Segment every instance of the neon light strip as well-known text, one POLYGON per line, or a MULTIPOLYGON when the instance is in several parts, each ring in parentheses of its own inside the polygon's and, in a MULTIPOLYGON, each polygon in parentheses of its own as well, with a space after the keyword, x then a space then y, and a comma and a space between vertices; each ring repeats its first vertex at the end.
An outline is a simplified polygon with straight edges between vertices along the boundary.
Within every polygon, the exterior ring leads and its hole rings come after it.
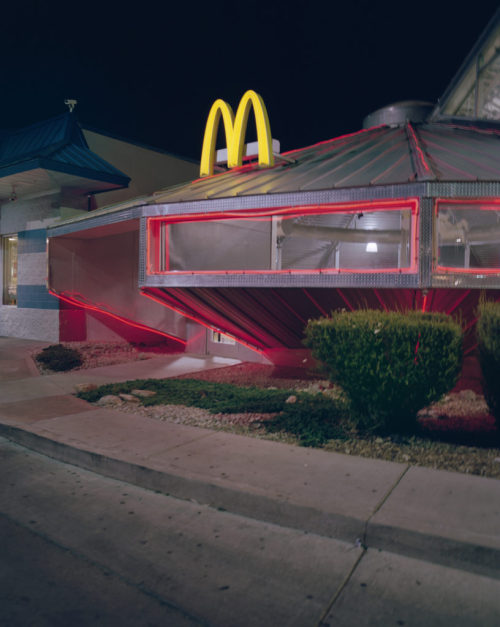
POLYGON ((423 297, 422 308, 422 312, 426 312, 427 309, 428 293, 425 293, 423 297))
POLYGON ((412 232, 411 247, 412 254, 410 266, 403 268, 386 268, 378 269, 362 268, 358 269, 342 268, 271 270, 192 270, 171 272, 158 270, 159 266, 152 270, 148 262, 147 269, 147 274, 160 274, 190 275, 209 274, 217 275, 232 274, 316 274, 367 273, 372 274, 383 273, 411 274, 417 272, 419 235, 418 222, 418 213, 419 203, 417 198, 376 201, 360 201, 334 204, 330 203, 323 205, 304 205, 295 207, 273 208, 246 210, 235 212, 216 212, 208 214, 184 214, 172 216, 155 216, 147 219, 147 252, 149 260, 150 250, 154 248, 151 238, 158 238, 156 222, 174 223, 237 219, 242 220, 270 219, 274 216, 298 217, 309 214, 320 215, 331 213, 356 214, 361 209, 366 212, 372 211, 391 210, 400 211, 409 209, 411 213, 411 228, 412 232))
POLYGON ((451 127, 466 131, 471 131, 477 132, 488 135, 500 135, 500 131, 493 128, 485 129, 487 128, 482 128, 475 126, 470 126, 462 125, 454 123, 450 123, 446 125, 448 125, 451 127))
POLYGON ((449 267, 436 265, 435 269, 436 273, 442 272, 448 274, 454 274, 458 273, 463 274, 477 274, 479 279, 482 275, 496 275, 500 274, 500 268, 496 269, 488 268, 471 268, 449 267))
POLYGON ((409 122, 407 122, 407 127, 413 140, 418 156, 420 161, 427 173, 431 174, 432 173, 431 169, 427 163, 422 149, 420 145, 415 132, 413 128, 409 122))
POLYGON ((385 303, 381 297, 378 290, 374 288, 374 292, 379 302, 384 310, 385 312, 386 310, 387 313, 388 309, 385 303))
POLYGON ((440 198, 436 199, 436 211, 439 215, 439 205, 472 205, 485 204, 485 207, 479 207, 478 211, 479 210, 493 210, 498 211, 500 208, 494 207, 490 205, 500 205, 500 198, 496 197, 485 198, 484 196, 480 198, 462 199, 452 199, 440 198))
POLYGON ((385 128, 385 125, 379 125, 365 129, 362 129, 352 133, 346 134, 333 138, 326 140, 321 141, 303 148, 291 150, 280 154, 286 155, 290 155, 299 152, 303 152, 322 145, 329 144, 356 136, 385 128))
POLYGON ((167 338, 170 340, 175 341, 185 346, 187 341, 177 337, 139 323, 133 322, 130 320, 97 307, 83 302, 71 297, 65 296, 49 289, 49 293, 59 299, 70 304, 79 306, 85 309, 103 314, 119 321, 120 322, 132 327, 145 331, 157 334, 167 338))
POLYGON ((337 291, 340 295, 344 302, 348 307, 351 310, 349 311, 354 311, 354 308, 349 301, 340 288, 337 288, 337 291))
POLYGON ((305 294, 314 305, 320 312, 323 316, 327 317, 328 315, 327 313, 324 309, 313 297, 305 288, 302 288, 303 293, 305 294))
POLYGON ((271 288, 272 293, 296 318, 300 320, 300 322, 304 324, 304 325, 307 324, 307 320, 304 319, 279 293, 275 288, 271 288))
POLYGON ((266 352, 242 340, 237 337, 224 332, 219 329, 190 314, 188 314, 179 308, 177 308, 170 304, 146 292, 144 288, 141 288, 141 294, 146 297, 171 310, 191 320, 212 331, 215 331, 226 337, 233 339, 242 345, 261 355, 265 355, 266 352))
POLYGON ((464 357, 471 353, 475 351, 478 346, 477 342, 476 344, 475 344, 464 351, 463 354, 464 357))
MULTIPOLYGON (((449 205, 467 205, 472 206, 476 205, 477 208, 471 210, 484 211, 500 211, 500 198, 494 197, 490 198, 458 199, 452 199, 438 198, 435 203, 436 209, 436 216, 439 215, 441 205, 451 206, 449 205), (477 206, 484 204, 486 206, 477 206)), ((442 272, 448 274, 466 274, 489 275, 500 275, 500 268, 466 268, 442 266, 437 264, 434 268, 434 272, 442 272)), ((438 244, 436 236, 436 248, 438 244)), ((437 249, 436 251, 436 259, 437 257, 437 249)))
POLYGON ((418 198, 406 198, 404 199, 394 199, 350 202, 342 203, 328 203, 320 205, 301 205, 290 207, 279 207, 233 211, 220 211, 208 213, 202 213, 180 214, 148 217, 148 222, 163 221, 169 223, 218 220, 225 219, 243 219, 270 218, 274 216, 282 216, 297 217, 311 213, 317 215, 328 213, 347 213, 351 214, 358 213, 361 208, 367 211, 390 210, 400 210, 409 209, 416 212, 418 208, 418 198))
MULTIPOLYGON (((332 144, 361 134, 365 134, 373 131, 385 128, 385 125, 379 125, 366 129, 362 129, 352 133, 339 136, 328 140, 324 140, 305 147, 280 153, 283 155, 291 155, 298 152, 299 154, 319 146, 327 144, 332 144)), ((210 181, 217 177, 218 177, 228 174, 229 170, 227 171, 221 172, 208 176, 200 177, 191 181, 191 185, 201 182, 210 181)), ((243 172, 255 169, 256 163, 245 164, 239 167, 231 168, 231 172, 243 172)))
POLYGON ((470 294, 471 290, 466 290, 454 303, 446 312, 447 315, 450 315, 463 301, 466 297, 470 294))
POLYGON ((338 269, 334 268, 310 269, 260 270, 184 270, 158 271, 149 274, 170 276, 197 275, 232 275, 237 274, 246 275, 253 274, 269 275, 280 274, 284 275, 289 274, 326 274, 381 273, 406 274, 415 272, 415 268, 411 267, 405 268, 383 268, 379 269, 361 268, 359 269, 345 268, 338 269))

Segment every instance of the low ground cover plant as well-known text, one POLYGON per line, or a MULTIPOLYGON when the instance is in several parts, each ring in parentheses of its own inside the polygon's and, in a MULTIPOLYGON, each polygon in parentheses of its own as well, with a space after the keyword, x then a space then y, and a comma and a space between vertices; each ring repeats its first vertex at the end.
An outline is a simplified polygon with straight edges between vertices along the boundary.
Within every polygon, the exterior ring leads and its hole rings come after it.
POLYGON ((210 382, 193 379, 150 379, 130 381, 122 383, 104 385, 94 390, 79 393, 80 397, 91 402, 95 402, 105 395, 125 393, 129 393, 134 389, 150 390, 155 392, 154 396, 141 399, 144 406, 162 404, 179 404, 200 407, 214 413, 231 413, 248 412, 271 413, 280 411, 288 397, 294 392, 290 390, 266 389, 254 387, 241 387, 229 384, 210 382))
POLYGON ((275 418, 261 423, 265 430, 271 433, 283 432, 294 435, 301 446, 314 447, 321 447, 332 439, 344 440, 351 435, 353 429, 349 419, 346 405, 341 399, 337 400, 318 395, 311 395, 307 394, 297 398, 297 403, 287 403, 275 418))
POLYGON ((460 373, 462 362, 462 331, 460 325, 446 315, 417 312, 400 313, 363 310, 362 311, 333 313, 331 317, 309 321, 306 330, 306 345, 311 348, 313 355, 322 365, 331 380, 341 386, 349 400, 351 414, 362 431, 405 434, 418 432, 417 414, 419 410, 438 400, 454 386, 460 373))
POLYGON ((483 380, 483 385, 485 398, 491 413, 495 418, 496 422, 500 427, 500 303, 494 302, 483 302, 479 304, 478 313, 479 318, 476 329, 479 351, 479 358, 483 380))
POLYGON ((261 425, 269 432, 286 432, 295 436, 300 444, 306 446, 321 446, 333 438, 342 438, 350 428, 344 401, 317 394, 284 389, 269 389, 203 381, 194 379, 150 379, 148 380, 137 380, 114 384, 109 384, 78 393, 79 397, 90 402, 96 402, 105 395, 116 395, 130 392, 135 389, 154 391, 154 396, 140 397, 140 402, 145 406, 168 404, 175 404, 200 407, 214 413, 241 413, 278 414, 273 419, 261 421, 261 425))
POLYGON ((83 361, 82 357, 79 351, 75 349, 66 347, 61 344, 47 346, 35 357, 38 362, 53 371, 67 371, 82 365, 83 361))

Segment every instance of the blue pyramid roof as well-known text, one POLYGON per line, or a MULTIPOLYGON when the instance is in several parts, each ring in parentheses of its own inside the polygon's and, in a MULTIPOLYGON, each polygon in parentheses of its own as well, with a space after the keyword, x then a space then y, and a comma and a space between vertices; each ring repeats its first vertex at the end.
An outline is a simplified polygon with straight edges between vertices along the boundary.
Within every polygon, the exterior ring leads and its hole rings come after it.
POLYGON ((130 178, 89 149, 81 129, 74 114, 68 113, 13 131, 3 131, 0 135, 0 178, 21 172, 39 168, 58 171, 88 179, 104 181, 116 186, 127 186, 130 178))

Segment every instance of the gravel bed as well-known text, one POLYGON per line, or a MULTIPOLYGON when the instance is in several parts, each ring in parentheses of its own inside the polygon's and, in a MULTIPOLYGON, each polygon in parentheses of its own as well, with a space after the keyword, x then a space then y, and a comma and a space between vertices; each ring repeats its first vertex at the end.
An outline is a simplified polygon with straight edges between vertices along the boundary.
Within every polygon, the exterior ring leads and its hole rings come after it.
MULTIPOLYGON (((398 438, 364 437, 353 437, 346 440, 330 440, 323 450, 381 459, 414 465, 473 474, 500 479, 500 437, 494 420, 488 413, 483 396, 471 390, 463 390, 446 395, 441 401, 419 412, 419 420, 426 437, 398 438), (471 446, 478 441, 482 446, 471 446), (452 439, 456 442, 443 441, 452 439)), ((289 443, 297 443, 293 435, 281 433, 268 433, 262 425, 263 421, 272 419, 273 414, 244 413, 240 414, 214 414, 199 408, 174 405, 145 406, 125 401, 112 406, 124 412, 142 415, 155 420, 166 421, 289 443)), ((243 363, 236 365, 184 375, 176 378, 185 379, 197 379, 239 385, 290 389, 337 395, 339 390, 316 373, 252 363, 243 363)), ((148 358, 152 353, 143 353, 126 344, 108 343, 70 343, 69 346, 80 349, 85 359, 81 369, 148 358)))

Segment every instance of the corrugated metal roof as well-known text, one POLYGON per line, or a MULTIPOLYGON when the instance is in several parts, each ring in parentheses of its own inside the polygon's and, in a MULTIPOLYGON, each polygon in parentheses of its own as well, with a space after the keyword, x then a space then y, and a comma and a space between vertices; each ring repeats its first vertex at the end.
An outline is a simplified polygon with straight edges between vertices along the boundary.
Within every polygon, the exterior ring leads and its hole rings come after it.
POLYGON ((149 202, 164 203, 212 199, 249 195, 364 187, 426 181, 446 182, 451 181, 500 181, 500 125, 493 124, 490 128, 477 128, 471 125, 441 122, 415 124, 407 123, 398 127, 380 126, 330 140, 302 149, 285 153, 286 161, 277 158, 275 167, 262 169, 256 164, 251 164, 154 194, 149 202))
POLYGON ((82 132, 74 115, 67 113, 16 131, 6 131, 0 135, 0 177, 9 176, 16 173, 37 168, 61 170, 84 178, 108 181, 114 185, 127 185, 130 179, 123 173, 91 151, 88 147, 82 132))

